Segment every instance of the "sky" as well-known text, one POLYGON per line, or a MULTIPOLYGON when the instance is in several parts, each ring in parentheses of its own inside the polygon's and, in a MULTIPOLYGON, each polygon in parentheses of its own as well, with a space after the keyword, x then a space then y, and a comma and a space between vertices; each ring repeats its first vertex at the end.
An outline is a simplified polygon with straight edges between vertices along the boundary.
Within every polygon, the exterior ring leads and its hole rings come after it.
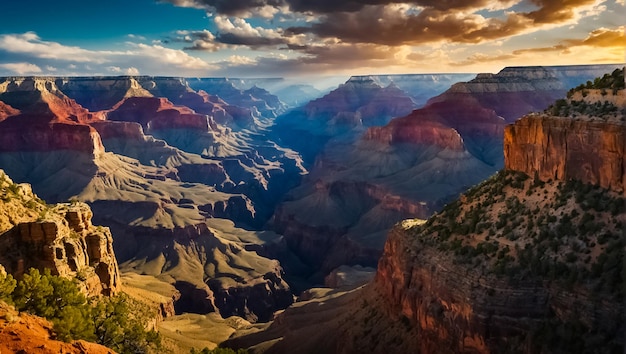
POLYGON ((625 0, 203 0, 117 0, 97 1, 75 0, 19 0, 1 2, 2 25, 0 29, 0 75, 42 75, 65 76, 102 75, 148 75, 202 77, 314 77, 346 75, 460 72, 464 73, 497 72, 507 66, 625 63, 625 0))

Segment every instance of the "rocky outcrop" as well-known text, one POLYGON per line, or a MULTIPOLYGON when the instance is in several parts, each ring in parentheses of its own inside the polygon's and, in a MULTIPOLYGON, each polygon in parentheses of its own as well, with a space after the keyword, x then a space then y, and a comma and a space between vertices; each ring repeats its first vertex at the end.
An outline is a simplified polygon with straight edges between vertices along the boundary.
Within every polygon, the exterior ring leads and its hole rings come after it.
POLYGON ((91 122, 90 124, 98 133, 103 140, 119 138, 128 141, 143 141, 145 137, 142 126, 139 123, 131 122, 105 121, 91 122))
POLYGON ((530 176, 537 176, 543 180, 564 180, 574 179, 622 192, 626 191, 626 129, 623 123, 610 123, 600 120, 575 120, 568 117, 558 117, 537 114, 524 117, 515 124, 507 127, 505 131, 504 148, 507 169, 523 172, 530 176))
POLYGON ((248 88, 239 88, 234 84, 238 84, 237 79, 232 80, 227 78, 202 78, 200 79, 188 79, 187 81, 190 87, 197 91, 204 91, 211 95, 218 97, 231 105, 242 107, 250 110, 255 117, 273 118, 285 112, 286 106, 275 96, 263 89, 255 86, 248 88))
POLYGON ((13 229, 4 234, 2 242, 3 250, 3 259, 1 263, 6 265, 7 271, 19 277, 30 268, 51 269, 52 274, 72 279, 77 278, 87 295, 92 296, 101 295, 112 296, 120 290, 119 273, 112 245, 113 241, 110 231, 106 228, 91 226, 91 211, 85 203, 72 206, 58 206, 49 212, 61 215, 62 219, 55 218, 19 224, 13 229))
POLYGON ((111 296, 120 290, 119 272, 114 252, 112 235, 108 228, 91 225, 92 213, 90 207, 83 203, 59 204, 51 207, 43 204, 26 185, 18 188, 12 181, 5 176, 2 182, 2 206, 10 223, 2 223, 4 228, 0 237, 0 262, 8 272, 19 278, 31 268, 48 269, 55 275, 78 280, 85 293, 90 296, 102 295, 111 296), (27 217, 18 220, 10 214, 18 212, 27 217))
POLYGON ((335 90, 321 98, 307 104, 303 109, 308 119, 328 121, 328 124, 345 124, 351 126, 370 126, 383 123, 390 118, 403 115, 411 111, 416 106, 406 93, 393 84, 385 87, 380 86, 372 77, 365 76, 363 77, 353 77, 335 90))
POLYGON ((599 111, 596 115, 556 116, 545 114, 529 114, 506 128, 504 138, 505 171, 473 188, 420 226, 397 225, 389 234, 374 282, 374 289, 386 300, 383 306, 389 315, 407 319, 417 330, 417 347, 408 349, 428 353, 493 353, 518 351, 523 353, 583 351, 619 352, 624 346, 623 302, 618 290, 623 284, 620 267, 604 267, 605 261, 610 258, 620 264, 623 256, 624 188, 625 136, 624 111, 599 111), (601 221, 596 230, 587 230, 589 219, 601 221), (607 204, 594 204, 594 200, 604 200, 607 204), (597 237, 610 234, 611 240, 597 237))
POLYGON ((385 127, 375 127, 368 129, 363 139, 376 141, 385 144, 400 144, 404 143, 428 146, 435 146, 439 148, 448 148, 452 150, 460 151, 464 150, 463 140, 457 131, 442 124, 435 121, 428 121, 427 118, 414 122, 408 119, 393 121, 385 127))
POLYGON ((101 111, 110 109, 126 97, 150 97, 153 95, 142 87, 137 78, 129 76, 114 76, 112 77, 71 77, 57 78, 55 81, 56 85, 68 96, 75 100, 84 107, 92 111, 101 111))

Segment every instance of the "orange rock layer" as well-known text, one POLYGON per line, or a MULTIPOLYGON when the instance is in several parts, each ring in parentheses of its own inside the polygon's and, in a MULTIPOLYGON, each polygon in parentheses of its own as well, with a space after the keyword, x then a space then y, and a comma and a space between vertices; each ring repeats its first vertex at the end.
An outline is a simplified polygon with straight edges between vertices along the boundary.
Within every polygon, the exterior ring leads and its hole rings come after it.
POLYGON ((543 180, 563 180, 575 179, 587 183, 596 184, 623 193, 626 189, 626 126, 621 123, 611 123, 597 119, 593 120, 573 119, 565 117, 555 117, 544 115, 530 115, 521 119, 514 125, 509 126, 505 129, 504 142, 505 165, 506 169, 523 172, 532 177, 536 176, 543 180))

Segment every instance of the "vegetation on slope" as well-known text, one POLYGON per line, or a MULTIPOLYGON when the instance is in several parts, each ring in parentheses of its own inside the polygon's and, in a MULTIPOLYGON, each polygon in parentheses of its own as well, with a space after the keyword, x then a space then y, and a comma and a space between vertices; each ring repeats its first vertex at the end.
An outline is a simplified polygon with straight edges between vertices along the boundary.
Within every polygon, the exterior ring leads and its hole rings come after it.
POLYGON ((608 90, 612 90, 615 95, 617 90, 625 89, 626 85, 624 79, 624 68, 614 70, 610 75, 608 73, 601 77, 596 78, 593 82, 588 80, 587 82, 569 90, 567 95, 569 99, 576 91, 582 91, 586 89, 595 89, 608 90))
POLYGON ((568 91, 567 95, 567 99, 559 99, 544 112, 557 116, 567 117, 571 116, 583 116, 602 117, 605 119, 612 117, 619 117, 624 121, 625 109, 620 110, 609 98, 618 94, 618 90, 625 90, 624 69, 615 69, 611 74, 606 74, 602 77, 598 77, 593 81, 588 81, 568 91), (593 99, 587 99, 589 95, 595 92, 600 96, 593 99))
POLYGON ((80 291, 75 283, 67 279, 53 275, 47 270, 42 273, 35 269, 31 269, 28 273, 24 275, 22 280, 16 282, 11 275, 0 272, 0 299, 13 304, 18 310, 27 312, 50 320, 54 325, 54 329, 58 338, 65 341, 82 339, 99 343, 120 353, 145 353, 159 347, 160 339, 157 332, 150 330, 146 330, 148 319, 145 315, 150 312, 143 305, 123 294, 110 298, 97 298, 87 299, 80 291))
POLYGON ((592 285, 594 291, 611 293, 616 299, 624 295, 621 266, 624 256, 625 198, 613 192, 576 181, 546 183, 517 172, 501 171, 489 180, 469 190, 463 198, 447 205, 439 214, 422 225, 412 228, 417 236, 416 241, 436 246, 440 250, 455 255, 457 262, 472 264, 496 275, 525 279, 539 277, 557 281, 569 287, 581 282, 592 285))
MULTIPOLYGON (((518 172, 501 171, 488 180, 470 190, 458 200, 449 204, 440 212, 423 224, 409 229, 414 236, 412 249, 417 250, 428 247, 451 257, 456 264, 466 265, 486 275, 506 280, 512 285, 521 282, 541 284, 556 291, 583 294, 597 304, 621 304, 626 294, 624 275, 626 236, 626 199, 620 194, 596 186, 575 181, 542 181, 518 172)), ((552 313, 530 334, 536 352, 611 352, 622 346, 618 330, 623 313, 614 313, 610 318, 602 317, 601 323, 589 325, 588 319, 570 318, 566 320, 552 313)), ((524 346, 509 342, 512 350, 524 346)))

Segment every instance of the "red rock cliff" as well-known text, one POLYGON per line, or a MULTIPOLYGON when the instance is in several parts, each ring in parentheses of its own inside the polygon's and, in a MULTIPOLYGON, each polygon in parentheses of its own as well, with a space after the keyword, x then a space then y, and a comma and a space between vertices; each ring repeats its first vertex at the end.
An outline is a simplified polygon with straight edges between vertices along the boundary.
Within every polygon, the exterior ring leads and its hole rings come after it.
POLYGON ((520 119, 517 123, 506 128, 504 138, 505 169, 523 172, 530 176, 537 176, 543 180, 563 180, 574 179, 622 192, 626 191, 626 124, 618 122, 609 122, 599 119, 572 119, 568 117, 556 117, 545 115, 530 115, 520 119))

